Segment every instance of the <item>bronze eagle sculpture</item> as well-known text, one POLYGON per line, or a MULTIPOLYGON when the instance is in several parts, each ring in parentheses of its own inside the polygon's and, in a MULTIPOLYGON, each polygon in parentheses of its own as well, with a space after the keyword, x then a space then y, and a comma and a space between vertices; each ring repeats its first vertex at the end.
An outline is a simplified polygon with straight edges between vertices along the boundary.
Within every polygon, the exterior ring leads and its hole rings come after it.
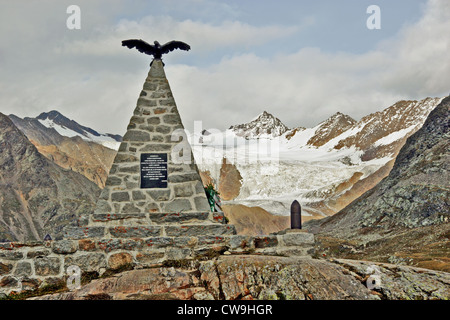
POLYGON ((161 59, 163 54, 166 54, 176 49, 182 49, 180 50, 190 51, 190 46, 184 42, 178 41, 173 40, 173 41, 168 42, 161 46, 158 41, 154 41, 154 45, 149 44, 141 39, 131 39, 122 41, 122 46, 126 46, 130 49, 135 48, 140 52, 151 55, 156 59, 161 59))

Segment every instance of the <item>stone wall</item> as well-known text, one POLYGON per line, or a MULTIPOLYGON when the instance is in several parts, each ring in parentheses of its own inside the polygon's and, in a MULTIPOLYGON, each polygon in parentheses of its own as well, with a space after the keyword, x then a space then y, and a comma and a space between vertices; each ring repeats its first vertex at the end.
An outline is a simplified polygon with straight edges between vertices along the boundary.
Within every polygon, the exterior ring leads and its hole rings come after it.
POLYGON ((169 213, 165 212, 133 213, 98 213, 81 215, 75 227, 65 227, 64 239, 76 240, 87 238, 128 238, 165 237, 174 237, 213 234, 215 235, 232 234, 236 233, 234 225, 225 224, 224 212, 200 211, 202 212, 175 212, 169 213))
POLYGON ((307 233, 290 230, 284 234, 264 236, 222 235, 207 235, 164 237, 147 237, 94 239, 94 238, 26 243, 0 243, 0 296, 23 290, 32 290, 61 281, 65 281, 69 275, 66 270, 71 266, 78 266, 84 274, 92 272, 101 275, 110 270, 120 270, 124 268, 131 268, 138 269, 159 266, 169 261, 195 260, 204 260, 220 254, 246 254, 292 256, 307 256, 311 254, 314 246, 314 235, 307 233))

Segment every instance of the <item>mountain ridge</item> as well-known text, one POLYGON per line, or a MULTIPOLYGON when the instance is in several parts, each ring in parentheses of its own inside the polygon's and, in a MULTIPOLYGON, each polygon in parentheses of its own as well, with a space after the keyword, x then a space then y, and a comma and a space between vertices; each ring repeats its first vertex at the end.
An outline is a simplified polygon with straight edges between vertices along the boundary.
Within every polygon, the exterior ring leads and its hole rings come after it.
POLYGON ((76 224, 78 214, 89 212, 95 204, 100 191, 98 187, 84 176, 70 170, 65 170, 39 153, 37 149, 28 139, 23 132, 16 127, 10 118, 0 113, 0 169, 0 241, 27 241, 42 240, 48 232, 55 239, 62 239, 63 230, 66 226, 76 224))
MULTIPOLYGON (((37 148, 46 157, 65 169, 70 169, 83 175, 97 184, 100 188, 104 187, 108 173, 116 152, 114 149, 109 148, 99 141, 84 139, 78 134, 73 136, 73 131, 66 131, 58 132, 52 125, 45 126, 39 119, 35 118, 26 117, 22 119, 14 115, 8 115, 13 122, 27 137, 37 148), (61 135, 68 132, 69 136, 61 135)), ((53 116, 61 115, 62 119, 67 119, 58 112, 53 116)), ((41 113, 42 118, 46 118, 45 113, 41 113)), ((89 129, 89 132, 95 130, 89 129)))
MULTIPOLYGON (((421 188, 426 191, 418 206, 413 212, 411 206, 407 212, 409 217, 414 213, 424 217, 410 220, 401 219, 395 222, 407 227, 418 227, 422 225, 429 225, 442 222, 440 215, 431 217, 435 213, 444 212, 448 220, 450 216, 450 211, 444 200, 449 198, 450 180, 449 174, 450 170, 448 159, 450 159, 449 124, 450 97, 447 97, 431 112, 424 124, 417 132, 410 136, 402 147, 388 176, 382 180, 379 184, 334 216, 321 222, 324 224, 341 219, 350 212, 360 212, 364 206, 365 210, 376 217, 357 223, 352 220, 351 226, 355 227, 360 224, 364 227, 384 215, 377 211, 379 215, 375 215, 373 206, 365 205, 365 199, 376 197, 375 203, 381 208, 390 208, 381 203, 391 204, 391 209, 401 205, 401 201, 408 203, 409 199, 395 200, 395 196, 388 200, 388 194, 396 193, 396 188, 402 189, 416 186, 420 189, 413 191, 416 198, 421 188), (440 198, 437 189, 442 189, 440 198), (433 214, 427 215, 431 207, 433 214)), ((391 218, 388 214, 384 220, 391 218)))
POLYGON ((314 133, 314 136, 308 140, 307 144, 312 146, 319 147, 325 144, 331 140, 331 139, 335 138, 353 126, 357 121, 347 115, 338 112, 333 115, 324 121, 318 124, 317 128, 314 133))
POLYGON ((95 142, 102 144, 107 147, 111 147, 113 142, 120 143, 122 138, 119 134, 112 134, 108 133, 102 134, 91 128, 81 125, 74 120, 68 118, 63 115, 58 111, 53 110, 48 112, 43 112, 33 119, 35 119, 41 122, 44 126, 57 129, 55 130, 60 132, 63 130, 64 134, 63 135, 71 137, 70 135, 74 136, 79 135, 82 139, 95 142), (66 130, 73 131, 73 133, 68 132, 66 130), (110 141, 110 144, 106 143, 110 141))

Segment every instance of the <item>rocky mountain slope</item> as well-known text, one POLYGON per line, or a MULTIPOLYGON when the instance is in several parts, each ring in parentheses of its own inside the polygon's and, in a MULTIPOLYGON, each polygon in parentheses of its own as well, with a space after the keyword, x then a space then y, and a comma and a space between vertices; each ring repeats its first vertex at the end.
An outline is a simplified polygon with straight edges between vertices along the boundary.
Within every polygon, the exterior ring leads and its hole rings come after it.
POLYGON ((442 99, 438 98, 427 98, 419 101, 400 101, 382 111, 373 113, 357 121, 339 112, 312 128, 298 128, 287 130, 276 121, 271 122, 264 119, 274 117, 265 112, 254 120, 246 124, 235 126, 224 132, 190 137, 195 157, 206 181, 213 182, 232 203, 260 207, 273 214, 284 215, 289 213, 290 203, 296 198, 302 205, 305 216, 320 218, 332 215, 343 208, 365 192, 373 187, 387 175, 391 169, 395 158, 408 137, 418 130, 423 124, 428 115, 442 99), (227 179, 227 172, 241 178, 238 183, 228 183, 237 179, 227 179), (260 135, 256 134, 259 128, 265 128, 260 135), (263 150, 257 158, 255 150, 263 150), (274 135, 268 135, 267 132, 278 132, 274 135), (270 154, 262 154, 268 149, 270 154), (226 168, 223 162, 226 157, 226 168))
POLYGON ((43 156, 19 129, 13 123, 8 117, 0 113, 0 241, 19 241, 42 240, 48 232, 55 239, 60 238, 65 226, 76 223, 76 219, 79 214, 89 212, 94 206, 100 191, 96 185, 81 175, 70 170, 65 170, 43 156))
POLYGON ((408 300, 449 299, 450 295, 450 278, 448 273, 408 267, 400 267, 388 264, 375 264, 367 261, 333 260, 329 261, 316 259, 251 256, 223 256, 218 259, 194 263, 187 267, 165 267, 128 271, 109 278, 95 280, 74 291, 53 294, 35 298, 42 300, 91 300, 95 299, 122 300, 277 300, 377 300, 382 299, 395 300, 399 299, 408 300), (367 282, 377 275, 379 281, 375 287, 369 286, 367 282))
POLYGON ((110 168, 116 153, 111 147, 117 147, 117 138, 120 142, 121 137, 117 135, 100 134, 94 130, 80 125, 76 122, 65 117, 55 110, 48 113, 41 113, 37 118, 32 118, 26 117, 22 119, 14 115, 8 115, 14 124, 20 129, 37 148, 39 152, 63 168, 70 169, 83 175, 95 183, 101 188, 103 188, 110 168))
POLYGON ((42 145, 33 140, 31 141, 37 148, 39 152, 63 168, 72 170, 83 175, 96 184, 102 189, 105 185, 106 180, 110 168, 116 154, 116 151, 93 142, 87 142, 78 137, 64 139, 59 145, 42 145))
MULTIPOLYGON (((319 147, 327 143, 332 139, 337 137, 344 132, 349 129, 357 123, 357 121, 348 116, 338 112, 326 120, 319 124, 313 136, 308 140, 307 144, 312 146, 319 147)), ((295 133, 292 134, 295 135, 295 133)))
POLYGON ((450 194, 450 142, 449 123, 450 97, 447 97, 432 111, 421 129, 409 137, 400 151, 388 176, 377 185, 334 216, 307 224, 309 230, 327 237, 350 240, 358 247, 352 253, 369 254, 380 259, 397 259, 386 254, 389 249, 389 243, 396 243, 394 248, 398 256, 409 256, 412 261, 405 261, 412 264, 423 263, 441 265, 448 269, 450 252, 449 240, 450 224, 450 208, 449 204, 450 194), (423 256, 424 248, 429 248, 430 260, 423 256))

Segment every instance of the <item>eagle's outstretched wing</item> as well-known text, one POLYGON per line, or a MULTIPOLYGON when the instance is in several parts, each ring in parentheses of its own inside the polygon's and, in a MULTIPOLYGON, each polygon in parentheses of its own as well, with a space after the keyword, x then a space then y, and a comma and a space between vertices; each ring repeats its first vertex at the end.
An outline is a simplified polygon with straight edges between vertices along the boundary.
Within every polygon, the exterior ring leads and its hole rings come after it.
POLYGON ((122 41, 122 46, 126 46, 130 49, 135 48, 139 51, 146 54, 151 55, 157 54, 158 50, 153 46, 149 44, 141 39, 129 39, 131 40, 126 40, 122 41))
POLYGON ((174 40, 169 42, 168 42, 161 47, 161 53, 165 54, 176 49, 180 49, 183 50, 188 51, 190 50, 190 46, 183 42, 174 40))

